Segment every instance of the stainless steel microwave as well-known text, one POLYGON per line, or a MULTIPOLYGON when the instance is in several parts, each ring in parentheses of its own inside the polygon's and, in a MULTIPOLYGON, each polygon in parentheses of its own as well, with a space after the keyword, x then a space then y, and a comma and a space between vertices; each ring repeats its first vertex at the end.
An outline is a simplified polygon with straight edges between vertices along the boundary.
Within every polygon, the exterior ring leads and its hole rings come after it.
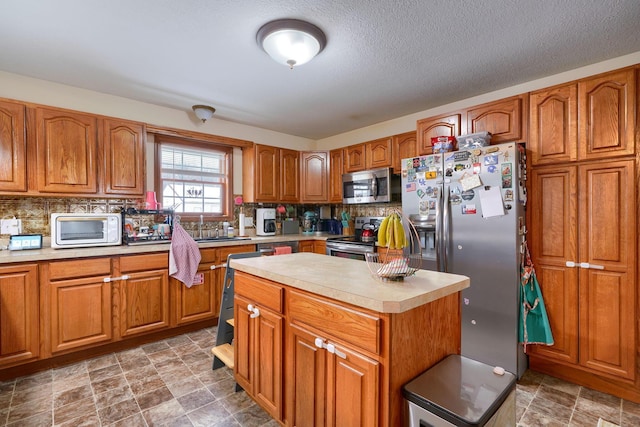
POLYGON ((400 201, 401 187, 401 179, 399 175, 394 175, 389 167, 377 169, 350 173, 343 174, 342 178, 343 204, 372 203, 382 203, 394 201, 400 201))
POLYGON ((120 245, 122 241, 122 229, 121 214, 69 213, 55 213, 51 215, 51 248, 64 248, 87 247, 120 245))

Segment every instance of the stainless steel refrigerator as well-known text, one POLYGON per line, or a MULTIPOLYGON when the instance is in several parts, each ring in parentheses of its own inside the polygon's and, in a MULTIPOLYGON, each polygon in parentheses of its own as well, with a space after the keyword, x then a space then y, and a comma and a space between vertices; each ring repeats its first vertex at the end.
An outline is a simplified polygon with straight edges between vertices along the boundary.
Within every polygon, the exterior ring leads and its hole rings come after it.
POLYGON ((520 276, 520 263, 525 229, 526 181, 526 167, 524 145, 519 143, 502 144, 406 159, 402 159, 402 202, 403 214, 417 224, 423 248, 423 268, 470 276, 470 287, 463 291, 461 300, 462 324, 462 355, 493 366, 499 366, 519 377, 523 374, 527 366, 527 359, 518 340, 520 276))

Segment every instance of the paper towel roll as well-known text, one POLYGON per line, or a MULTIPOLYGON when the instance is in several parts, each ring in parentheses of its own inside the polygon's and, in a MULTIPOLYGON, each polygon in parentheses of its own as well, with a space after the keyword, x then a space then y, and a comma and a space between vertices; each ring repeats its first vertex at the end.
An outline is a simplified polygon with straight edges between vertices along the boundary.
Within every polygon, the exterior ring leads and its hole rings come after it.
POLYGON ((245 215, 244 213, 240 213, 239 216, 239 236, 245 236, 245 215))

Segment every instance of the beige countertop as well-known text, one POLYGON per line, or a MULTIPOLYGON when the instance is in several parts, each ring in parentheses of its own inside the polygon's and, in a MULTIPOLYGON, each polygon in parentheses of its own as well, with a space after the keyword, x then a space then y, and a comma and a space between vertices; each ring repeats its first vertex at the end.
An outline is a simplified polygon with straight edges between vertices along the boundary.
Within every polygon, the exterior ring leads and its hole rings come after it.
POLYGON ((383 313, 400 313, 462 290, 470 286, 470 279, 464 276, 420 269, 415 275, 405 278, 400 282, 384 282, 372 276, 366 262, 311 253, 297 253, 295 254, 239 259, 232 259, 230 264, 232 268, 302 290, 383 313))
MULTIPOLYGON (((43 249, 27 250, 0 250, 0 265, 12 263, 30 262, 108 256, 132 255, 164 251, 169 252, 170 243, 107 246, 105 247, 51 249, 49 238, 43 238, 43 249)), ((199 248, 211 248, 277 242, 312 240, 324 240, 337 236, 324 233, 320 234, 299 234, 268 236, 252 236, 248 239, 228 240, 217 242, 199 242, 199 248)), ((1 239, 0 248, 8 245, 8 239, 1 239)))

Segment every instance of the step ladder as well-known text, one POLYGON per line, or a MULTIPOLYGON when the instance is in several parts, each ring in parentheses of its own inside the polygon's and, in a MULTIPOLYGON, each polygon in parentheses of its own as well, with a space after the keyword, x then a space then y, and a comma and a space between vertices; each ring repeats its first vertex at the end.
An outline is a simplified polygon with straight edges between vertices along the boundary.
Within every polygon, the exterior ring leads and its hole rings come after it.
POLYGON ((225 276, 223 284, 222 300, 220 308, 215 346, 211 350, 214 356, 212 367, 213 370, 226 366, 233 370, 234 364, 234 351, 233 347, 234 331, 234 269, 229 267, 230 260, 262 256, 260 252, 248 252, 244 253, 229 254, 227 259, 225 276))

